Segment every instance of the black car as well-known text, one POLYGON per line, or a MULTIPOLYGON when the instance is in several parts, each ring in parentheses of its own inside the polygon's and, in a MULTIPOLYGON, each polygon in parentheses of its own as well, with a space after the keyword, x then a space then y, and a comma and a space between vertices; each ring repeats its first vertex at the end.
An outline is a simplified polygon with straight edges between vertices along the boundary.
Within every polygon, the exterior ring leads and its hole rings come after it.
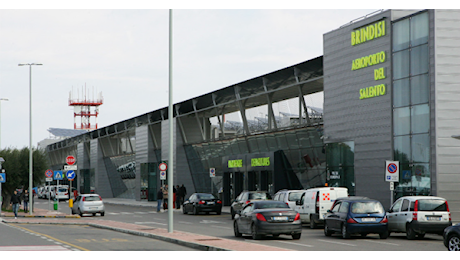
POLYGON ((210 212, 215 212, 219 215, 221 214, 222 206, 222 201, 218 199, 213 195, 208 193, 194 193, 188 199, 184 201, 183 206, 183 214, 187 214, 191 212, 196 215, 202 212, 206 212, 207 215, 210 212))
POLYGON ((231 216, 233 220, 235 215, 236 214, 240 213, 243 207, 248 203, 255 200, 271 200, 271 196, 268 192, 264 191, 244 191, 240 193, 240 195, 232 202, 231 207, 231 216))
POLYGON ((248 203, 243 209, 240 214, 235 214, 234 227, 234 233, 235 237, 240 237, 244 234, 251 234, 253 239, 259 239, 266 235, 270 235, 277 237, 282 234, 291 235, 293 239, 300 239, 302 229, 300 217, 299 213, 291 209, 285 202, 267 200, 265 201, 253 201, 248 203))
POLYGON ((444 245, 446 246, 449 251, 460 251, 460 224, 457 224, 453 226, 450 226, 444 229, 443 236, 444 245))
POLYGON ((332 209, 327 211, 328 213, 325 219, 324 232, 326 236, 330 236, 336 232, 341 233, 343 238, 349 238, 351 234, 361 234, 361 236, 365 236, 370 233, 378 233, 381 239, 386 239, 388 236, 388 222, 385 211, 381 203, 377 200, 362 198, 354 198, 350 199, 342 199, 335 204, 332 209))

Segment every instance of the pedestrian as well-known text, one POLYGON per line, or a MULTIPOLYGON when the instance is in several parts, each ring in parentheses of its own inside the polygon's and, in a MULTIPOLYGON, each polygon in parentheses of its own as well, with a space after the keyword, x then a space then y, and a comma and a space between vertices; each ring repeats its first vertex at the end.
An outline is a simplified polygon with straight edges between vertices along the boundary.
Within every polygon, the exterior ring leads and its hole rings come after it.
POLYGON ((179 186, 180 185, 176 185, 176 209, 180 209, 181 205, 182 195, 181 190, 179 186))
POLYGON ((185 187, 183 183, 181 187, 180 186, 182 198, 182 202, 186 200, 185 199, 187 192, 185 187))
POLYGON ((29 197, 28 190, 23 190, 25 191, 21 194, 20 198, 23 202, 24 213, 27 213, 28 211, 29 197))
POLYGON ((163 199, 163 191, 161 186, 157 194, 157 212, 160 212, 161 208, 161 206, 163 199))
POLYGON ((175 188, 173 184, 173 208, 177 208, 176 205, 177 192, 176 187, 175 188))
POLYGON ((16 220, 17 218, 17 216, 20 203, 21 203, 19 195, 18 195, 16 190, 15 190, 13 195, 12 195, 10 203, 12 206, 15 217, 16 220))
POLYGON ((167 183, 163 189, 163 209, 166 210, 167 210, 168 206, 168 186, 167 183))

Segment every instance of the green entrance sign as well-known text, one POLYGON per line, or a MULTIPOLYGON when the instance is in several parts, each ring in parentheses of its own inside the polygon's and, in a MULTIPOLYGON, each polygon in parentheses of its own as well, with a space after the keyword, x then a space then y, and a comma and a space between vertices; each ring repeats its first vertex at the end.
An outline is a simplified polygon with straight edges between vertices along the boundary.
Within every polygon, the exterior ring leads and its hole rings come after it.
POLYGON ((228 168, 238 168, 243 167, 243 161, 242 159, 239 159, 235 160, 229 160, 228 163, 228 168))
POLYGON ((265 157, 261 158, 252 158, 251 161, 251 165, 252 167, 261 166, 270 166, 270 157, 265 157))

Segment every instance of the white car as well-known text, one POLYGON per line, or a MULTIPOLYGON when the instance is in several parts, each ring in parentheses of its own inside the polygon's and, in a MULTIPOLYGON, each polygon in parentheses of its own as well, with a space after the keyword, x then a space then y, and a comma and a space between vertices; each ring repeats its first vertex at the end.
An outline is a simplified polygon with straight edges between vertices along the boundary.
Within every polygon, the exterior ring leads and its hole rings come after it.
POLYGON ((406 233, 407 238, 411 240, 416 237, 423 238, 427 232, 442 235, 445 228, 452 225, 451 215, 447 201, 444 198, 431 196, 404 196, 395 201, 387 213, 388 223, 388 232, 402 232, 406 233))
POLYGON ((273 200, 280 201, 287 203, 291 210, 295 210, 296 202, 300 200, 300 198, 305 191, 306 190, 288 190, 284 189, 286 190, 281 190, 276 193, 273 199, 273 200))
POLYGON ((77 197, 73 203, 73 207, 71 208, 72 214, 78 214, 83 217, 83 214, 91 214, 94 216, 98 213, 100 213, 102 217, 103 216, 105 215, 105 209, 104 204, 101 197, 97 194, 82 194, 78 196, 77 197))
POLYGON ((58 200, 67 200, 71 197, 69 197, 69 192, 68 187, 62 186, 61 186, 56 189, 55 198, 58 200))

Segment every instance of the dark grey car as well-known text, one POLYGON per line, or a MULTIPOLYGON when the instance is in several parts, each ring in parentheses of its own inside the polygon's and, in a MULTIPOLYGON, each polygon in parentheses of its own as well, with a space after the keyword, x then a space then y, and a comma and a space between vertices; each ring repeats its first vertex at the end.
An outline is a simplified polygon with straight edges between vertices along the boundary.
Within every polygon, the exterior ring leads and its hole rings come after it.
POLYGON ((234 233, 235 237, 240 237, 244 234, 251 234, 253 239, 259 239, 266 235, 270 235, 277 237, 282 234, 291 235, 293 239, 300 239, 302 230, 300 214, 295 211, 290 209, 288 205, 284 202, 278 201, 267 200, 265 201, 254 201, 247 204, 240 213, 235 215, 234 226, 234 233))
POLYGON ((232 202, 231 207, 231 216, 233 220, 235 215, 236 214, 240 213, 243 207, 250 202, 256 200, 271 200, 271 196, 268 192, 264 191, 244 191, 240 193, 240 195, 232 202))

